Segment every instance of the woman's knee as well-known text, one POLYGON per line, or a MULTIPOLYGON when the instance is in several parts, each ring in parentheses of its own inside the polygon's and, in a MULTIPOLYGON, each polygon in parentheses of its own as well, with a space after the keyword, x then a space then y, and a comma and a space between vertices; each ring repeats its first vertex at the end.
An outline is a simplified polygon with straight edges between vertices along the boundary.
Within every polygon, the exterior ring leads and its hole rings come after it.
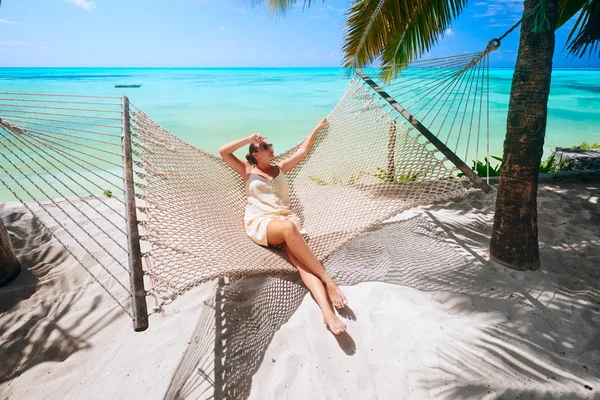
POLYGON ((299 231, 297 227, 293 222, 289 221, 285 221, 283 224, 282 228, 283 234, 286 239, 289 238, 299 235, 300 235, 299 231))

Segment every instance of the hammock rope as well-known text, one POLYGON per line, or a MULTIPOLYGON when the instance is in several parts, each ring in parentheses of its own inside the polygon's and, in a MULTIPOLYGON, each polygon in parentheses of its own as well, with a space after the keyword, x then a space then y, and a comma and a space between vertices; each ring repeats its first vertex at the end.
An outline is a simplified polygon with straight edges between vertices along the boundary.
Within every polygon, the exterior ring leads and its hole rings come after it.
MULTIPOLYGON (((66 250, 86 271, 119 306, 133 319, 134 317, 127 304, 114 295, 115 289, 109 289, 92 269, 88 267, 88 263, 71 250, 71 246, 59 236, 53 233, 54 237, 66 250)), ((13 185, 9 185, 5 180, 0 177, 0 181, 5 187, 9 188, 9 190, 16 199, 23 204, 26 209, 33 215, 39 215, 39 212, 31 208, 28 203, 23 200, 16 191, 12 189, 13 185)), ((109 269, 108 271, 101 262, 97 262, 115 281, 120 282, 120 280, 111 273, 109 269)), ((40 223, 44 229, 51 231, 44 222, 40 221, 40 223)), ((15 184, 25 191, 23 192, 29 194, 20 184, 20 183, 15 180, 15 184)), ((53 218, 56 223, 63 229, 66 230, 64 226, 57 220, 53 218)), ((7 172, 1 164, 0 169, 8 176, 7 172)), ((130 296, 132 294, 125 288, 125 289, 130 296)), ((86 248, 83 244, 81 248, 86 248)))
MULTIPOLYGON (((28 153, 30 159, 47 174, 51 176, 74 196, 83 202, 93 210, 101 217, 123 234, 127 233, 115 224, 114 222, 99 211, 83 197, 80 196, 72 187, 65 183, 53 173, 47 169, 28 153)), ((30 142, 18 136, 14 136, 20 143, 24 147, 37 156, 37 159, 45 159, 49 165, 57 170, 61 169, 50 160, 54 160, 61 164, 62 168, 66 168, 72 171, 77 175, 81 175, 77 171, 71 168, 55 157, 37 146, 32 146, 30 142), (41 151, 44 155, 40 155, 41 151), (40 152, 37 151, 39 148, 40 152)), ((70 175, 65 175, 73 184, 86 191, 86 195, 94 196, 94 194, 70 175)), ((91 223, 100 229, 96 224, 94 220, 87 215, 83 215, 91 223)), ((114 243, 125 251, 126 251, 122 244, 113 239, 114 243)), ((7 142, 11 144, 15 144, 8 138, 6 138, 7 142)), ((116 209, 110 208, 116 213, 118 213, 116 209)), ((12 153, 12 150, 8 150, 12 153)))
MULTIPOLYGON (((17 180, 12 175, 6 174, 11 177, 16 185, 23 190, 23 192, 29 196, 40 205, 43 210, 50 215, 48 208, 43 205, 41 201, 37 201, 34 195, 33 195, 17 180)), ((69 229, 62 223, 59 218, 52 217, 52 219, 82 248, 87 248, 76 236, 71 233, 69 229)), ((103 267, 106 271, 127 293, 132 294, 111 271, 105 267, 105 265, 91 253, 88 252, 97 264, 103 267)), ((26 206, 29 211, 34 215, 39 215, 39 213, 34 212, 22 199, 1 177, 2 182, 22 204, 26 206)), ((54 236, 68 251, 70 246, 69 246, 62 241, 59 236, 55 235, 54 236)), ((56 201, 51 200, 52 204, 56 206, 62 210, 64 215, 68 216, 56 201)), ((4 172, 7 173, 6 169, 0 165, 0 169, 4 172)), ((75 257, 79 262, 85 268, 85 264, 81 263, 78 257, 75 257)), ((114 298, 111 292, 107 290, 108 293, 114 298)), ((96 279, 98 283, 99 283, 104 287, 100 281, 96 279)), ((121 302, 117 301, 119 305, 123 306, 121 302)), ((22 173, 26 178, 26 174, 22 173)), ((44 195, 46 194, 42 191, 44 195)), ((76 225, 76 221, 74 221, 76 225)), ((88 267, 87 269, 89 273, 88 267)))
MULTIPOLYGON (((13 162, 4 154, 1 156, 20 172, 23 176, 26 179, 47 198, 69 219, 75 224, 78 224, 77 220, 60 205, 60 203, 54 200, 56 198, 62 198, 75 209, 86 219, 100 231, 105 232, 89 215, 73 205, 70 199, 46 179, 43 174, 37 174, 38 178, 48 187, 52 188, 56 195, 48 195, 41 185, 32 180, 30 174, 23 172, 19 166, 13 162)), ((98 242, 93 233, 83 229, 84 233, 112 258, 115 262, 120 263, 113 254, 113 252, 106 249, 105 246, 98 242)), ((20 161, 24 165, 35 174, 37 170, 24 160, 2 141, 0 144, 20 161)), ((36 161, 30 154, 24 152, 34 163, 41 167, 43 171, 51 176, 62 185, 74 193, 68 185, 66 185, 53 174, 36 161)), ((112 241, 117 244, 120 248, 126 251, 121 244, 117 242, 111 237, 112 241)), ((86 201, 77 196, 87 205, 90 205, 86 201)), ((13 145, 9 138, 7 141, 13 145)), ((80 244, 82 243, 77 239, 75 239, 80 244)), ((5 140, 6 138, 4 135, 2 135, 5 140)))
MULTIPOLYGON (((157 310, 197 284, 224 276, 237 277, 266 272, 295 272, 283 252, 256 246, 245 234, 242 222, 246 197, 243 180, 219 158, 190 145, 166 130, 124 98, 105 96, 78 96, 0 92, 0 117, 0 143, 4 149, 0 164, 0 180, 12 195, 45 224, 53 222, 62 228, 53 235, 135 321, 138 317, 135 304, 140 287, 127 288, 127 272, 132 273, 132 258, 142 263, 145 277, 141 295, 152 295, 157 310), (102 121, 120 121, 122 126, 108 125, 102 121), (112 102, 99 102, 92 99, 120 99, 112 102), (74 248, 85 250, 87 256, 81 257, 74 248)), ((329 116, 329 126, 320 133, 311 151, 287 177, 290 184, 292 206, 309 233, 309 243, 316 256, 326 264, 329 255, 350 240, 409 207, 465 195, 476 186, 486 190, 487 185, 468 168, 456 154, 479 154, 481 130, 487 127, 486 139, 489 140, 489 107, 489 64, 486 52, 417 61, 386 86, 380 87, 360 69, 329 116), (457 177, 461 171, 473 181, 457 177)), ((276 162, 291 155, 301 144, 279 155, 276 162)), ((147 323, 133 322, 137 330, 145 329, 147 323)))

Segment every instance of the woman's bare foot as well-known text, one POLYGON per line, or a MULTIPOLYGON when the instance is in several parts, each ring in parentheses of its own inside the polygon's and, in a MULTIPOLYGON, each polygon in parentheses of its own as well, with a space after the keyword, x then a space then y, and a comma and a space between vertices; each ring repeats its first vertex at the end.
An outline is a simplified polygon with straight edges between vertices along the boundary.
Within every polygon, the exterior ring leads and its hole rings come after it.
POLYGON ((348 303, 347 299, 343 293, 336 284, 330 276, 324 281, 327 291, 328 295, 332 302, 335 308, 338 309, 345 307, 348 303))
POLYGON ((323 315, 323 320, 326 325, 329 329, 334 335, 339 335, 344 332, 345 332, 347 327, 345 323, 340 320, 335 314, 336 313, 331 312, 323 315))

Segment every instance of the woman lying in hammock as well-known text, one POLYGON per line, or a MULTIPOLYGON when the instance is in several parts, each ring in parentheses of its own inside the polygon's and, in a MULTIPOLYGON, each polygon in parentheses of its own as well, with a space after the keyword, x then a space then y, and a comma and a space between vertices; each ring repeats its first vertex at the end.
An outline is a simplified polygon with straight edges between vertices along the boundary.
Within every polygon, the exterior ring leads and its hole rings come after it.
POLYGON ((256 243, 263 246, 282 246, 287 253, 291 262, 298 270, 303 281, 314 297, 322 311, 325 323, 334 334, 340 334, 346 330, 346 326, 337 316, 331 304, 338 308, 343 308, 347 303, 347 299, 316 257, 303 237, 306 233, 303 229, 299 218, 290 208, 289 188, 285 174, 295 168, 309 152, 319 131, 329 123, 324 118, 317 125, 313 131, 294 154, 276 165, 272 165, 271 161, 275 158, 272 144, 268 143, 265 137, 257 134, 232 142, 221 147, 219 152, 224 161, 228 163, 234 171, 241 175, 245 183, 248 197, 244 220, 247 234, 256 243), (233 155, 234 151, 249 144, 249 152, 246 157, 248 162, 241 161, 233 155))

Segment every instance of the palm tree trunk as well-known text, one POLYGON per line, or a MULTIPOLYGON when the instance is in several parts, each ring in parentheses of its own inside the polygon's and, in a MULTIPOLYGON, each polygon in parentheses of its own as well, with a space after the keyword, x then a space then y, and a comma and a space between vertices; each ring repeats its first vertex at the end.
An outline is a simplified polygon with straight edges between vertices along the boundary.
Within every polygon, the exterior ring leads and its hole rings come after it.
POLYGON ((8 234, 1 220, 0 221, 0 287, 12 281, 20 272, 20 264, 13 252, 8 234))
MULTIPOLYGON (((558 0, 546 0, 546 14, 552 28, 536 33, 532 31, 535 13, 522 21, 520 43, 512 83, 507 122, 507 132, 504 144, 504 153, 497 193, 497 200, 490 246, 490 258, 510 268, 521 270, 534 270, 540 267, 537 217, 537 196, 539 167, 542 157, 547 118, 547 104, 549 95, 555 39, 554 28, 557 15, 558 0)), ((524 3, 524 14, 537 5, 541 0, 531 0, 524 3)))

